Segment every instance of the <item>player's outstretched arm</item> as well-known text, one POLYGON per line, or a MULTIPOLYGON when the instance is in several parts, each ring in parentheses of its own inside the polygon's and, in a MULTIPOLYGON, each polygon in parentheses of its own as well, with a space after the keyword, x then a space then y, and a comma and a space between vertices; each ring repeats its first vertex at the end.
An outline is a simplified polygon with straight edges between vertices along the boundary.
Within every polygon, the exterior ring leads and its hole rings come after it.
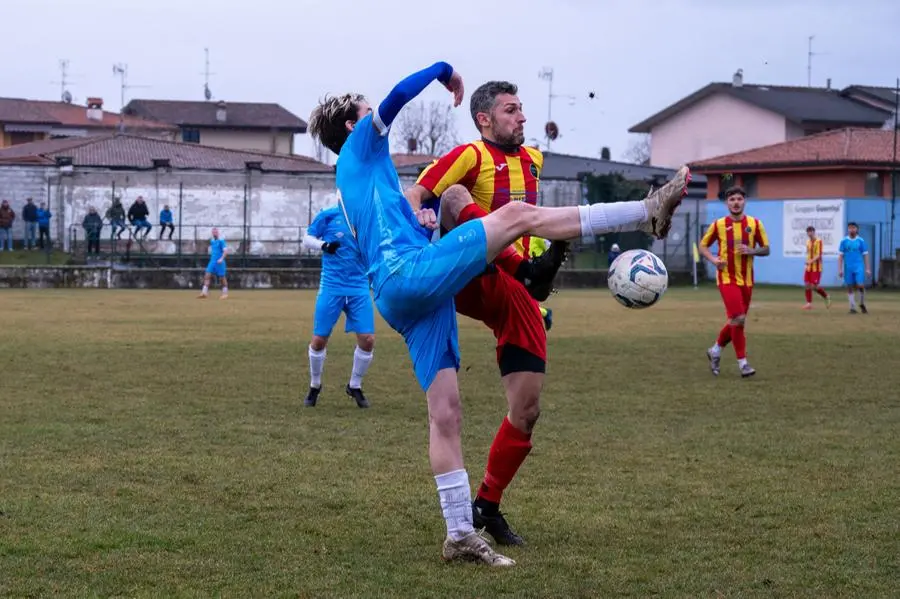
POLYGON ((462 100, 463 92, 462 78, 454 71, 452 66, 445 62, 438 62, 407 77, 397 84, 389 94, 381 103, 373 116, 373 125, 383 134, 388 129, 403 107, 417 96, 434 81, 437 80, 454 93, 454 105, 458 106, 462 100))

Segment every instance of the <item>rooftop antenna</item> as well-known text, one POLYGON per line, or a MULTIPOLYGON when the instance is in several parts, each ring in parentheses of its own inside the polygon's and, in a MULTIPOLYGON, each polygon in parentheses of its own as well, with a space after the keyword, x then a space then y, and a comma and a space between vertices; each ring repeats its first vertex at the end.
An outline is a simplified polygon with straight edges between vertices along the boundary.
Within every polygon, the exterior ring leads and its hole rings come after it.
POLYGON ((559 134, 559 129, 556 123, 552 119, 552 104, 554 98, 565 98, 570 100, 570 104, 574 103, 576 97, 569 95, 553 94, 553 84, 554 72, 552 67, 543 67, 538 75, 540 79, 548 81, 548 114, 547 121, 545 125, 545 135, 547 142, 547 149, 549 152, 551 142, 557 138, 559 134))
POLYGON ((204 97, 207 102, 213 98, 211 90, 209 86, 209 82, 210 76, 215 74, 210 72, 209 49, 205 48, 204 50, 205 54, 205 66, 204 75, 205 79, 204 88, 204 97))
POLYGON ((124 114, 126 90, 136 88, 145 88, 150 86, 138 85, 132 85, 127 83, 128 64, 118 63, 112 66, 114 76, 118 76, 120 78, 121 102, 119 113, 119 131, 124 133, 124 114))
POLYGON ((812 49, 813 47, 813 41, 816 35, 809 35, 808 38, 807 68, 808 80, 808 87, 812 87, 812 59, 815 54, 812 49))
POLYGON ((60 81, 53 81, 51 83, 60 85, 60 98, 62 102, 72 104, 73 98, 71 93, 67 88, 70 82, 68 78, 69 72, 69 59, 59 59, 60 77, 60 81))

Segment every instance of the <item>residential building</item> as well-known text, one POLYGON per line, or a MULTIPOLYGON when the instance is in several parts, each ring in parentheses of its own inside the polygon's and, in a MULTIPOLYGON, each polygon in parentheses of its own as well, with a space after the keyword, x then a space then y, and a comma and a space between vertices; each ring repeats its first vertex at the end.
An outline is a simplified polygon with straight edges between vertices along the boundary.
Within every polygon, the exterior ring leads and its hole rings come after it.
POLYGON ((629 132, 651 134, 651 164, 675 169, 682 164, 792 140, 825 131, 847 127, 882 128, 892 117, 891 99, 894 93, 891 89, 866 86, 853 86, 840 90, 824 87, 800 87, 746 84, 739 69, 731 83, 713 82, 630 128, 629 132))
POLYGON ((0 148, 42 140, 64 138, 81 138, 93 135, 104 135, 122 129, 134 134, 165 139, 174 139, 178 129, 169 124, 135 116, 123 115, 103 110, 103 98, 89 98, 84 106, 65 102, 33 100, 14 98, 0 98, 0 148))
POLYGON ((182 142, 240 150, 247 150, 278 154, 294 154, 294 135, 306 133, 307 123, 278 104, 266 103, 190 101, 136 99, 129 102, 124 109, 125 114, 139 116, 177 126, 179 130, 178 140, 182 142))
MULTIPOLYGON (((54 242, 68 251, 73 241, 84 237, 81 222, 91 205, 103 215, 117 197, 127 209, 139 195, 145 200, 150 212, 150 221, 155 227, 161 208, 168 203, 175 217, 174 241, 158 240, 155 229, 142 247, 147 251, 165 254, 202 252, 211 228, 217 225, 233 250, 257 255, 298 254, 304 229, 319 210, 335 202, 334 169, 311 158, 226 149, 120 134, 77 139, 43 140, 0 150, 0 197, 9 200, 18 215, 29 196, 37 203, 46 202, 52 213, 51 236, 54 242)), ((17 221, 12 234, 17 243, 24 235, 23 225, 17 221)), ((109 221, 104 222, 103 244, 110 243, 109 221)))

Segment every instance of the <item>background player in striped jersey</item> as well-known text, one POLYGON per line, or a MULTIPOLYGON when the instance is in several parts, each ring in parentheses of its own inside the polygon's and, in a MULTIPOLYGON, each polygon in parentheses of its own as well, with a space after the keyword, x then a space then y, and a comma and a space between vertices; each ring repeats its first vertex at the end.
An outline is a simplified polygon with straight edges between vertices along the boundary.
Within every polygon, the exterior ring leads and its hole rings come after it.
MULTIPOLYGON (((476 528, 484 528, 500 545, 521 545, 524 540, 511 529, 499 507, 503 494, 532 449, 532 433, 540 413, 540 400, 547 360, 547 340, 545 327, 552 325, 552 320, 545 320, 538 303, 550 295, 553 278, 564 260, 567 249, 566 242, 552 242, 549 249, 533 261, 533 270, 541 270, 541 277, 521 272, 528 264, 532 238, 527 234, 514 242, 513 250, 495 259, 496 269, 472 280, 455 298, 457 312, 483 322, 493 331, 497 340, 496 356, 509 409, 491 445, 483 479, 473 503, 473 519, 476 528)), ((469 221, 481 218, 510 204, 536 205, 543 158, 540 149, 524 146, 524 116, 516 84, 504 81, 489 81, 475 90, 470 99, 470 114, 482 137, 478 141, 458 146, 429 166, 405 194, 413 208, 427 207, 440 197, 440 220, 443 229, 450 230, 469 221), (464 196, 446 193, 448 189, 458 184, 470 192, 464 196)), ((644 230, 650 234, 659 233, 659 223, 655 217, 663 198, 671 196, 678 204, 686 193, 690 172, 683 168, 671 182, 644 201, 605 204, 610 219, 620 223, 615 230, 644 230)))
POLYGON ((699 250, 702 255, 717 268, 717 283, 726 309, 727 321, 714 344, 707 352, 712 373, 718 377, 720 370, 721 351, 728 343, 733 342, 741 377, 753 376, 756 371, 747 362, 746 353, 745 320, 751 301, 753 282, 753 260, 755 256, 768 256, 770 251, 768 239, 762 222, 744 213, 746 199, 744 189, 736 186, 726 190, 726 199, 729 215, 718 219, 710 225, 701 241, 699 250), (714 256, 710 250, 713 244, 718 244, 718 255, 714 256))
POLYGON ((806 231, 808 236, 808 240, 806 244, 807 253, 804 277, 806 303, 802 309, 809 310, 812 308, 812 293, 814 289, 818 295, 825 299, 826 307, 830 308, 831 304, 830 296, 820 285, 822 272, 823 256, 823 240, 817 237, 815 227, 809 225, 806 231))

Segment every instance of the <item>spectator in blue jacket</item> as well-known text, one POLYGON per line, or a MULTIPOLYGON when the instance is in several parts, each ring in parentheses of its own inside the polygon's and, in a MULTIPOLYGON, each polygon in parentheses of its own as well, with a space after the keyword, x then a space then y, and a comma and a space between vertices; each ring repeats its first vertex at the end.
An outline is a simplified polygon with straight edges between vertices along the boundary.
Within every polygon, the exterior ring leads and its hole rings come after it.
POLYGON ((611 247, 608 253, 608 266, 611 266, 613 261, 621 254, 620 246, 615 242, 611 247))
POLYGON ((34 203, 33 198, 28 197, 22 211, 22 216, 25 226, 25 234, 24 245, 25 249, 31 250, 37 245, 38 215, 38 208, 34 203))
POLYGON ((169 228, 169 235, 168 239, 171 240, 174 232, 173 215, 170 209, 169 205, 164 205, 163 209, 160 211, 159 220, 160 230, 159 239, 162 240, 167 227, 169 228))
POLYGON ((42 202, 37 212, 37 220, 39 232, 39 248, 45 249, 44 240, 45 236, 47 240, 47 248, 51 247, 50 228, 50 220, 52 217, 52 213, 47 207, 46 203, 42 202))

